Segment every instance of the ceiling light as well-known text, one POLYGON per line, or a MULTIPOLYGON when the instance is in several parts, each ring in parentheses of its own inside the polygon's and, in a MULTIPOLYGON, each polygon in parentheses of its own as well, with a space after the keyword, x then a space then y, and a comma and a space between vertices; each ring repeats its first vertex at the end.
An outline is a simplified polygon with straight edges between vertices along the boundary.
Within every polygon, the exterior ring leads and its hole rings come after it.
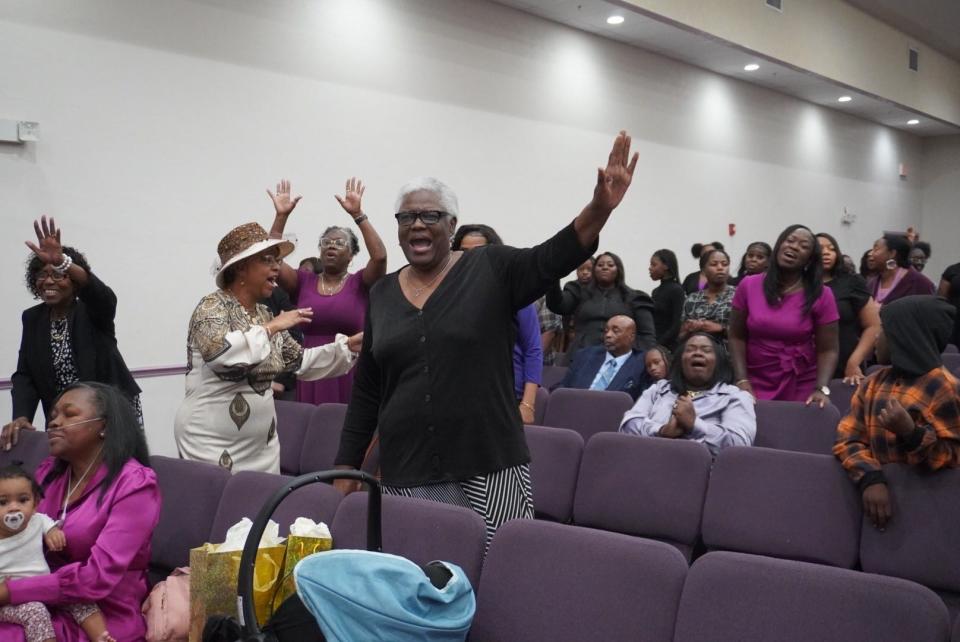
POLYGON ((838 102, 844 103, 849 102, 853 99, 849 96, 842 96, 838 98, 838 102))
POLYGON ((754 71, 759 69, 759 65, 755 63, 750 63, 752 64, 747 64, 744 68, 745 71, 754 71))
POLYGON ((911 119, 907 121, 907 125, 915 125, 919 124, 920 121, 917 119, 911 119))
POLYGON ((606 19, 607 24, 614 25, 618 25, 622 24, 625 20, 624 16, 620 15, 611 15, 606 19))

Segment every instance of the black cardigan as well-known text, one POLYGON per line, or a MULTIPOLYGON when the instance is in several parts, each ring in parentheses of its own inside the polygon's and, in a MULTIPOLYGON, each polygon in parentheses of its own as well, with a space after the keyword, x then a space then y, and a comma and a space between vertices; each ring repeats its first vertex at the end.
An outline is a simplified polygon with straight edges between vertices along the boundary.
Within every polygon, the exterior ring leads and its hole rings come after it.
POLYGON ((542 245, 522 250, 504 246, 487 246, 464 253, 420 310, 411 305, 400 289, 398 272, 386 276, 371 288, 362 348, 335 464, 359 467, 374 431, 379 428, 382 476, 385 484, 408 487, 434 482, 462 480, 523 464, 530 460, 514 390, 513 353, 516 332, 513 320, 516 311, 536 301, 552 283, 581 264, 597 247, 582 248, 571 224, 542 245))
MULTIPOLYGON (((113 291, 93 274, 88 272, 88 284, 77 290, 78 300, 67 315, 73 353, 80 381, 95 381, 116 386, 131 398, 139 394, 140 390, 118 350, 114 322, 118 300, 113 291)), ((22 315, 23 330, 16 372, 12 375, 12 396, 13 418, 22 417, 33 420, 38 403, 42 405, 45 416, 49 417, 50 408, 58 393, 51 349, 50 324, 50 307, 42 303, 24 311, 22 315)))

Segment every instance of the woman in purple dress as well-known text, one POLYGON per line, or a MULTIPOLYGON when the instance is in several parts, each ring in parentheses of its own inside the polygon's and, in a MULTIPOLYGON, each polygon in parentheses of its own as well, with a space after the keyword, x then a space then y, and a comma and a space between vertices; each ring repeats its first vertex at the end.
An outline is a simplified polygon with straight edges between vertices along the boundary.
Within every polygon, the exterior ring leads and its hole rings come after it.
POLYGON ((728 331, 730 350, 738 387, 751 393, 758 399, 800 401, 826 406, 829 396, 829 382, 835 370, 838 357, 838 311, 832 291, 823 285, 821 249, 813 233, 803 225, 792 225, 781 234, 773 250, 773 256, 765 274, 745 277, 738 286, 733 299, 728 331))
POLYGON ((903 297, 913 295, 934 295, 937 289, 932 281, 911 266, 909 259, 911 244, 906 236, 887 233, 876 241, 868 256, 868 264, 874 274, 867 282, 870 293, 881 306, 903 297))
MULTIPOLYGON (((63 551, 46 553, 52 573, 0 582, 0 606, 40 602, 50 610, 58 642, 87 642, 87 637, 72 617, 57 607, 77 603, 96 603, 112 636, 121 641, 143 640, 147 629, 140 609, 148 591, 146 571, 149 562, 151 535, 159 520, 161 498, 155 474, 149 466, 149 453, 131 401, 116 389, 100 383, 76 383, 66 388, 54 403, 47 427, 51 457, 40 464, 35 475, 44 491, 37 510, 61 522, 66 541, 63 551)), ((25 640, 22 626, 0 623, 0 640, 15 642, 25 640)))
MULTIPOLYGON (((387 255, 384 244, 360 206, 365 188, 360 180, 351 177, 346 183, 345 196, 334 196, 360 229, 370 259, 364 269, 351 274, 348 270, 353 259, 360 251, 358 239, 350 228, 335 226, 326 229, 319 241, 321 272, 317 272, 298 270, 281 263, 280 285, 290 293, 298 308, 310 308, 314 311, 312 321, 303 327, 305 348, 328 344, 339 334, 353 335, 363 331, 369 288, 386 273, 387 255)), ((352 371, 342 377, 313 381, 297 381, 297 401, 316 404, 327 403, 349 403, 354 375, 352 371)), ((289 182, 283 180, 277 187, 277 194, 270 193, 277 214, 270 235, 275 238, 281 236, 288 217, 300 200, 300 196, 291 199, 289 182)))

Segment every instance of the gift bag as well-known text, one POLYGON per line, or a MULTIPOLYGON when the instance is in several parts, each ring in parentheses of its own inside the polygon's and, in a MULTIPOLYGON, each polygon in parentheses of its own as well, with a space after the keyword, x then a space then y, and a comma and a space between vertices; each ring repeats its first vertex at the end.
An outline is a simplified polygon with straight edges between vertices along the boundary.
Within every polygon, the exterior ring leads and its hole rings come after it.
MULTIPOLYGON (((204 625, 209 617, 220 615, 237 616, 237 582, 243 545, 252 524, 249 519, 245 518, 228 530, 225 542, 221 544, 206 544, 190 551, 190 629, 189 642, 201 642, 204 625)), ((272 613, 272 603, 282 577, 283 562, 286 549, 283 539, 278 537, 278 526, 272 519, 260 542, 254 569, 254 607, 259 621, 266 621, 272 613)))
POLYGON ((290 526, 289 535, 286 541, 286 553, 283 568, 282 581, 273 603, 274 612, 288 597, 296 593, 296 589, 293 576, 293 570, 297 563, 311 554, 332 550, 333 542, 328 526, 322 522, 318 524, 311 519, 300 517, 290 526))

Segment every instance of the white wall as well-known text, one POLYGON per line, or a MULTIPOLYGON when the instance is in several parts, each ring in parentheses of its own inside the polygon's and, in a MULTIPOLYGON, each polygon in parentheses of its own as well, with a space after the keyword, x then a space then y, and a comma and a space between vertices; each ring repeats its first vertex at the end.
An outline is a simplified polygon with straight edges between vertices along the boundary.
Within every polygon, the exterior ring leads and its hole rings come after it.
MULTIPOLYGON (((214 287, 209 272, 218 239, 235 224, 255 219, 269 225, 271 209, 263 190, 284 175, 306 196, 290 226, 304 244, 294 257, 304 257, 326 225, 348 221, 331 196, 352 173, 369 182, 366 209, 386 240, 392 270, 402 265, 392 217, 394 191, 409 177, 434 173, 459 192, 463 222, 488 222, 512 244, 533 244, 572 219, 590 196, 596 166, 604 161, 614 132, 630 129, 641 156, 634 187, 601 239, 601 246, 625 257, 629 284, 650 290, 646 267, 650 253, 661 246, 676 249, 686 271, 694 268, 687 249, 692 242, 726 238, 727 222, 737 223, 739 233, 730 244, 736 256, 754 239, 773 241, 780 229, 797 220, 836 234, 852 255, 866 248, 881 229, 901 229, 919 222, 920 192, 914 182, 897 178, 897 163, 920 166, 921 144, 914 137, 485 2, 464 0, 186 1, 110 0, 0 0, 0 116, 40 121, 43 141, 23 147, 0 146, 0 188, 4 234, 0 258, 7 311, 0 316, 0 373, 13 372, 19 334, 19 310, 33 303, 19 281, 32 219, 43 212, 58 215, 65 242, 80 247, 119 296, 118 340, 130 367, 183 363, 187 320, 197 300, 214 287), (840 230, 840 212, 846 206, 861 217, 854 227, 840 230)), ((149 380, 144 401, 153 448, 170 453, 172 416, 182 395, 182 379, 149 380)), ((10 413, 5 394, 0 416, 10 413)))
POLYGON ((923 145, 923 162, 921 170, 922 182, 922 225, 920 232, 923 239, 931 242, 933 254, 924 273, 937 283, 946 267, 960 261, 960 135, 926 140, 923 145))

